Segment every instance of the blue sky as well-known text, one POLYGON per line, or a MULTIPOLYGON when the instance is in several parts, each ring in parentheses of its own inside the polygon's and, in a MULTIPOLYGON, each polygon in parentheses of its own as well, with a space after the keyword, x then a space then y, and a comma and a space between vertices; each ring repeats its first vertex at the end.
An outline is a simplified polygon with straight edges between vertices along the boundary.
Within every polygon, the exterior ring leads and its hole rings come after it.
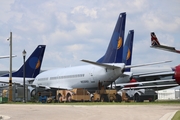
MULTIPOLYGON (((179 40, 180 36, 180 0, 166 0, 162 1, 152 0, 99 0, 77 0, 79 1, 69 0, 64 1, 58 0, 0 0, 0 10, 0 55, 9 55, 9 43, 6 39, 9 37, 10 31, 12 31, 13 37, 13 54, 17 55, 17 57, 13 59, 13 70, 17 69, 23 64, 22 52, 25 48, 28 57, 39 44, 43 44, 47 45, 43 62, 42 69, 48 69, 52 68, 73 66, 86 64, 80 61, 82 59, 86 59, 94 61, 98 60, 105 52, 108 45, 118 17, 119 13, 126 12, 126 26, 125 39, 128 31, 133 29, 135 32, 132 64, 139 64, 157 61, 168 60, 174 60, 171 63, 158 65, 158 67, 167 66, 175 66, 179 64, 180 56, 177 54, 150 48, 150 32, 154 31, 162 44, 173 46, 180 49, 180 44, 179 40)), ((9 70, 9 59, 0 59, 0 66, 1 70, 9 70)))

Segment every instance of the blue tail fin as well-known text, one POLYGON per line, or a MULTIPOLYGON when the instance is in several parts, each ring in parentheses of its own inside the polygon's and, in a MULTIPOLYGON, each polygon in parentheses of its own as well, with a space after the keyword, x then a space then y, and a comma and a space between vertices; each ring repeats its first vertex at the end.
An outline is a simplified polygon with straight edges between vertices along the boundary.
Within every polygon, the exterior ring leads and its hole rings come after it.
MULTIPOLYGON (((43 59, 45 48, 47 46, 43 45, 39 45, 27 60, 26 59, 25 66, 25 77, 28 78, 35 78, 40 72, 41 64, 43 59)), ((23 64, 20 69, 17 71, 13 73, 12 72, 12 77, 23 77, 23 64)), ((8 73, 7 75, 3 75, 2 77, 8 77, 9 75, 8 73)))
POLYGON ((120 13, 120 14, 117 21, 115 28, 110 41, 108 48, 104 56, 100 58, 97 62, 102 63, 121 63, 122 61, 123 48, 122 45, 123 47, 124 37, 125 27, 126 17, 126 13, 120 13))
MULTIPOLYGON (((125 65, 131 65, 132 55, 133 44, 134 34, 134 30, 130 30, 128 33, 128 35, 125 43, 123 47, 123 63, 125 63, 125 65)), ((129 68, 127 69, 126 70, 126 71, 130 71, 130 68, 129 68)))

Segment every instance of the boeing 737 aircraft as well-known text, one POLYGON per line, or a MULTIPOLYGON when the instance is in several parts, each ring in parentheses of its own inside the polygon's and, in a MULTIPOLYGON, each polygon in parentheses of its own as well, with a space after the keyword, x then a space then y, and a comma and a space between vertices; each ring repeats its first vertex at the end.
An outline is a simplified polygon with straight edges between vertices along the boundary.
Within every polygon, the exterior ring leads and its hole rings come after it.
POLYGON ((172 52, 179 53, 180 55, 180 50, 176 50, 175 47, 168 46, 162 45, 160 43, 158 40, 158 39, 153 31, 152 33, 151 31, 151 47, 154 48, 160 49, 172 52))
MULTIPOLYGON (((123 47, 123 53, 122 62, 126 64, 124 65, 131 65, 132 55, 133 44, 134 36, 134 30, 130 30, 128 33, 128 35, 126 39, 126 41, 123 47)), ((130 70, 130 68, 127 68, 123 74, 125 76, 122 76, 115 80, 114 85, 122 83, 126 83, 130 82, 131 78, 133 74, 130 70)))
POLYGON ((118 20, 112 36, 107 50, 104 56, 102 57, 96 62, 85 60, 81 61, 86 62, 90 64, 90 65, 79 66, 73 67, 63 68, 59 68, 51 70, 46 71, 39 74, 35 79, 33 83, 36 87, 43 87, 47 89, 53 89, 51 88, 59 89, 63 89, 84 88, 89 90, 90 92, 98 88, 98 83, 102 83, 104 87, 107 87, 110 83, 115 81, 118 77, 124 76, 124 70, 127 68, 137 67, 155 64, 155 63, 146 64, 130 66, 124 66, 126 65, 122 62, 123 48, 122 50, 123 45, 125 26, 126 13, 121 13, 118 18, 118 20))
POLYGON ((91 65, 78 66, 65 68, 60 68, 46 71, 39 74, 35 79, 33 83, 33 85, 37 86, 38 87, 44 87, 48 89, 53 88, 64 89, 83 88, 90 89, 88 90, 93 89, 98 87, 98 83, 101 82, 106 86, 110 84, 111 83, 107 81, 113 81, 119 77, 123 72, 124 68, 124 64, 122 63, 113 63, 118 61, 120 59, 116 59, 116 55, 121 55, 123 51, 122 47, 123 43, 124 33, 125 29, 126 13, 121 13, 117 21, 112 37, 105 55, 96 62, 86 61, 88 60, 82 60, 82 61, 90 63, 91 65), (116 53, 117 49, 121 49, 121 53, 116 53), (102 64, 104 63, 109 63, 107 64, 102 64))
MULTIPOLYGON (((27 60, 26 59, 25 66, 25 79, 26 77, 25 81, 27 85, 28 84, 33 81, 36 76, 40 73, 40 70, 44 54, 45 48, 47 46, 43 45, 39 45, 27 60)), ((17 71, 12 73, 12 84, 18 84, 22 85, 23 83, 23 64, 20 69, 17 71)), ((6 74, 0 77, 0 87, 5 87, 9 86, 9 74, 6 74)))

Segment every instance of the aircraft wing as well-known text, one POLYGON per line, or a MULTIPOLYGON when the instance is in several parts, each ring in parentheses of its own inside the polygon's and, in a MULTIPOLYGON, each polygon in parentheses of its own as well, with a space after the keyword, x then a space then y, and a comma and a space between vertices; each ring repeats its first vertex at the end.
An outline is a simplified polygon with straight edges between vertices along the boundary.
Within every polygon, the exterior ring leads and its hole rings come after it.
POLYGON ((135 65, 130 65, 124 67, 127 68, 139 67, 151 65, 159 64, 163 63, 172 62, 169 60, 165 61, 163 61, 150 63, 143 64, 135 65))
POLYGON ((173 71, 157 71, 155 72, 141 73, 137 73, 132 75, 135 77, 146 78, 150 78, 150 77, 154 78, 158 76, 158 77, 161 76, 161 77, 164 76, 162 77, 168 76, 172 76, 176 73, 173 71))
POLYGON ((156 85, 148 86, 144 86, 130 87, 122 88, 122 90, 126 90, 137 89, 156 89, 160 90, 161 89, 166 89, 174 87, 179 86, 179 84, 168 84, 164 85, 156 85))
POLYGON ((126 83, 118 84, 114 85, 117 86, 121 86, 122 87, 136 85, 143 85, 153 83, 158 83, 169 82, 173 82, 176 80, 174 79, 169 79, 165 80, 157 80, 153 81, 139 82, 126 83))
POLYGON ((63 89, 69 89, 67 90, 74 89, 66 86, 60 86, 60 87, 56 85, 51 85, 51 87, 44 85, 31 85, 32 87, 36 87, 45 88, 46 90, 51 89, 60 89, 58 90, 63 89))
POLYGON ((180 50, 176 50, 175 47, 168 46, 162 45, 160 43, 158 40, 158 39, 153 31, 152 33, 151 31, 151 46, 150 47, 159 49, 172 52, 179 53, 180 55, 180 50))
POLYGON ((176 50, 175 47, 166 46, 162 45, 158 45, 154 46, 150 46, 151 48, 155 48, 167 51, 178 53, 180 53, 180 51, 176 50))
MULTIPOLYGON (((7 58, 11 57, 9 56, 0 56, 0 59, 7 58)), ((12 57, 16 57, 16 55, 12 55, 12 57)))

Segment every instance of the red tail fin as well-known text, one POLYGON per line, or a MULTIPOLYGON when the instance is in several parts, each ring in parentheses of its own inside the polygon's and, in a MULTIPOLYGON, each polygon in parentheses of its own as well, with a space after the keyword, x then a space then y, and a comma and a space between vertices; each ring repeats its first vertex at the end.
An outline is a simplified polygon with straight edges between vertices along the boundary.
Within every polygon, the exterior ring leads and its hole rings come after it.
POLYGON ((151 32, 151 45, 153 46, 160 45, 160 44, 154 32, 151 32))

